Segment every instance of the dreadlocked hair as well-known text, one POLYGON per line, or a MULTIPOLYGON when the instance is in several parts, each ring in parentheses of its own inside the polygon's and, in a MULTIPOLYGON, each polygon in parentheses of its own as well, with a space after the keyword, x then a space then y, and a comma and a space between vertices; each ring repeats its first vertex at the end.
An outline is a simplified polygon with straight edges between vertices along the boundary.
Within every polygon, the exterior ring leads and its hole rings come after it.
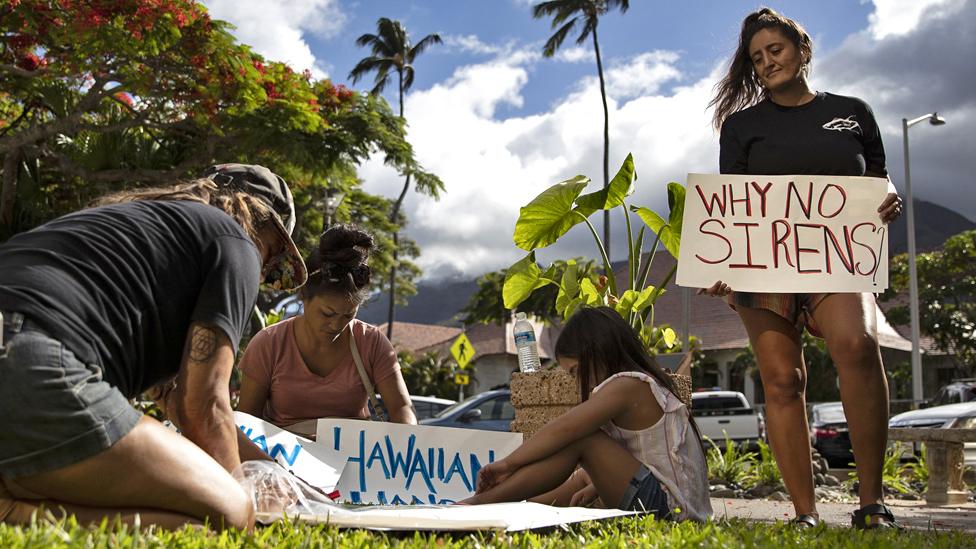
POLYGON ((266 203, 248 194, 219 186, 209 179, 197 179, 192 181, 179 183, 171 186, 163 186, 116 192, 104 196, 91 203, 91 207, 139 201, 187 201, 207 204, 219 209, 234 219, 252 239, 257 242, 261 228, 272 219, 272 211, 266 203))

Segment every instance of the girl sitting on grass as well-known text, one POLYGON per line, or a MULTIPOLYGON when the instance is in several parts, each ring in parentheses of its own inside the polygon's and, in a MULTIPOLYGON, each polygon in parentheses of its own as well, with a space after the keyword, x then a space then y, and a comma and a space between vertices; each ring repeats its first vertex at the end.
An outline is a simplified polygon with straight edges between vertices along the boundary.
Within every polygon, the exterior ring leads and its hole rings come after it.
POLYGON ((705 455, 687 406, 677 398, 672 380, 652 359, 629 324, 610 307, 583 308, 567 322, 554 349, 560 366, 578 378, 583 402, 552 421, 510 455, 479 470, 476 494, 463 503, 474 504, 524 500, 560 506, 594 504, 597 500, 620 509, 652 511, 658 518, 706 520, 711 516, 705 455))

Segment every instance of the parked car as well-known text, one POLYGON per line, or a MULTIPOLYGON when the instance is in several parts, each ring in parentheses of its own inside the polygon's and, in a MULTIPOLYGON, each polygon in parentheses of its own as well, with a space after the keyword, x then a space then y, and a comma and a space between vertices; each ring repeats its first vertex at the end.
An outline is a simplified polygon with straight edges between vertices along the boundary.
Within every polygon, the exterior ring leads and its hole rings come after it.
POLYGON ((273 311, 280 311, 282 321, 299 315, 304 312, 304 304, 297 293, 286 296, 273 305, 271 309, 273 311))
POLYGON ((846 467, 854 460, 847 422, 842 403, 838 402, 815 404, 811 409, 810 422, 811 441, 813 446, 828 462, 832 467, 846 467))
MULTIPOLYGON (((896 415, 889 420, 888 428, 976 428, 976 401, 939 406, 906 412, 896 415)), ((965 463, 969 466, 976 466, 976 443, 964 443, 965 463)), ((919 451, 918 446, 914 450, 919 451)))
POLYGON ((952 404, 976 401, 976 380, 972 379, 965 379, 955 381, 942 387, 934 398, 927 402, 927 406, 940 406, 952 404))
POLYGON ((515 410, 510 400, 511 392, 507 389, 485 391, 472 396, 443 410, 433 418, 420 421, 421 425, 427 425, 477 429, 509 432, 511 422, 515 416, 515 410))
MULTIPOLYGON (((453 400, 427 396, 409 395, 411 400, 412 407, 418 421, 425 419, 431 418, 457 402, 453 400)), ((382 396, 377 393, 376 398, 382 404, 382 396)), ((368 402, 368 406, 372 412, 372 402, 368 402)))
POLYGON ((754 410, 742 393, 733 391, 701 391, 692 394, 692 413, 703 437, 707 437, 720 446, 728 439, 748 449, 754 449, 757 442, 765 437, 765 424, 762 415, 754 410))

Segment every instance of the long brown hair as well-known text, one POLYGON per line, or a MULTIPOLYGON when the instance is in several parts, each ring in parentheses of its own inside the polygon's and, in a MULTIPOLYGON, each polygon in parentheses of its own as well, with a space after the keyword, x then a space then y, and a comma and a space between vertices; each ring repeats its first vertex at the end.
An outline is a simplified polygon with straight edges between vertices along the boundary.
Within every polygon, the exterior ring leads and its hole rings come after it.
POLYGON ((592 389, 590 385, 591 379, 598 384, 616 373, 631 371, 643 372, 650 375, 669 391, 677 397, 677 392, 672 380, 649 354, 631 326, 614 309, 607 307, 587 307, 579 310, 568 320, 558 338, 554 351, 557 357, 573 358, 578 361, 577 371, 582 401, 587 400, 592 389))
POLYGON ((338 294, 349 298, 360 304, 369 293, 371 278, 371 270, 368 264, 368 258, 375 245, 371 234, 353 225, 337 224, 329 227, 320 237, 319 246, 308 259, 307 263, 310 274, 306 283, 300 290, 301 299, 308 299, 325 294, 338 294))
POLYGON ((801 56, 805 61, 804 66, 807 71, 812 58, 813 46, 811 38, 799 23, 778 13, 771 8, 766 7, 749 14, 743 21, 737 48, 731 60, 728 72, 716 86, 717 93, 708 106, 715 106, 713 117, 713 124, 716 129, 720 129, 725 120, 732 114, 757 103, 768 96, 768 90, 763 89, 755 72, 749 53, 749 47, 752 37, 761 29, 774 29, 779 31, 794 44, 801 56))
POLYGON ((91 207, 137 201, 155 201, 172 200, 197 202, 214 206, 233 218, 256 243, 259 241, 259 232, 265 224, 272 220, 272 211, 264 202, 248 194, 220 187, 209 179, 199 179, 181 183, 170 186, 154 187, 113 193, 103 196, 92 203, 91 207))

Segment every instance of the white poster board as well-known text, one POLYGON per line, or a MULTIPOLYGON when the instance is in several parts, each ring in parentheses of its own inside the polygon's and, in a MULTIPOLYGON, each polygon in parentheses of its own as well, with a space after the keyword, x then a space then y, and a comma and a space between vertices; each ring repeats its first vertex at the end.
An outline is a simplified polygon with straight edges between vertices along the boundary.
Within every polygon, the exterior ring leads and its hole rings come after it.
POLYGON ((235 416, 236 425, 248 438, 285 468, 310 485, 330 494, 338 482, 341 470, 316 458, 308 451, 308 447, 312 442, 245 413, 236 411, 235 416))
POLYGON ((402 504, 443 504, 455 502, 473 495, 478 472, 482 466, 507 456, 522 443, 522 433, 513 433, 339 419, 319 419, 316 443, 303 445, 316 459, 342 471, 337 486, 341 501, 353 503, 402 504))
POLYGON ((736 291, 790 293, 849 292, 882 292, 888 286, 888 228, 880 220, 877 209, 887 195, 888 181, 880 178, 832 176, 778 176, 689 174, 684 207, 680 254, 676 281, 681 287, 708 288, 720 279, 736 291))

